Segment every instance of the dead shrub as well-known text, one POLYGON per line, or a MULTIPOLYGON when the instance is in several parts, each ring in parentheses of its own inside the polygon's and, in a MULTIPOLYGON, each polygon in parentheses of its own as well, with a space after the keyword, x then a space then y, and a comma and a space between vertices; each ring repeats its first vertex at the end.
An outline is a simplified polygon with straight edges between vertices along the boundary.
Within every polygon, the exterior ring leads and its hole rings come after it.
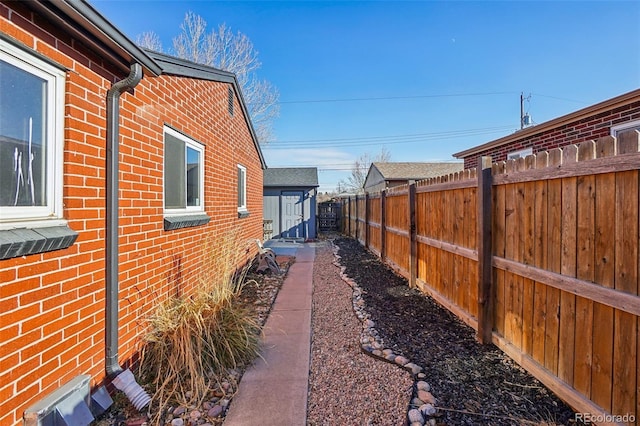
POLYGON ((169 404, 176 402, 183 404, 202 402, 228 369, 240 367, 250 362, 259 355, 260 326, 236 300, 242 289, 250 263, 241 269, 236 269, 242 260, 242 245, 238 240, 238 231, 234 230, 225 235, 216 245, 210 237, 203 247, 203 256, 198 275, 198 287, 194 293, 188 296, 172 297, 159 304, 148 320, 148 325, 141 354, 140 369, 141 380, 149 384, 153 393, 152 409, 160 415, 169 404))

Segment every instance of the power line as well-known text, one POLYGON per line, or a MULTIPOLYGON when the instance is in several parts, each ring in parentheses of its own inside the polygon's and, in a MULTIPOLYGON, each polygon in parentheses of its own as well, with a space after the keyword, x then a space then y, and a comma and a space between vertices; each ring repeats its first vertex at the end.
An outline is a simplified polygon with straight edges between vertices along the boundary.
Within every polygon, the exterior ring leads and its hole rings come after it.
POLYGON ((536 93, 532 93, 529 95, 532 95, 542 97, 559 100, 577 103, 583 104, 587 104, 588 102, 577 100, 565 98, 555 96, 545 95, 536 93))
POLYGON ((485 93, 473 93, 451 94, 422 95, 404 96, 374 97, 352 98, 341 98, 331 99, 309 100, 285 101, 279 103, 286 104, 315 103, 326 103, 349 102, 374 101, 389 100, 405 100, 416 99, 435 98, 458 97, 488 96, 512 94, 515 92, 489 92, 485 93))
POLYGON ((321 139, 288 140, 280 141, 273 141, 268 143, 282 144, 293 143, 306 143, 329 142, 340 142, 344 141, 347 142, 368 140, 389 139, 407 138, 449 134, 463 132, 471 132, 489 130, 501 130, 509 126, 497 126, 493 127, 455 130, 438 132, 392 135, 343 138, 321 139))
POLYGON ((271 142, 262 146, 262 150, 272 150, 293 149, 323 147, 321 148, 332 147, 367 146, 405 144, 423 142, 433 140, 438 140, 483 135, 500 132, 513 129, 513 125, 496 127, 459 130, 442 132, 415 134, 361 137, 355 138, 319 139, 291 141, 271 142))
POLYGON ((483 93, 469 93, 447 94, 418 95, 408 96, 371 97, 351 98, 316 99, 281 101, 278 103, 283 104, 296 104, 319 103, 357 102, 366 101, 398 100, 420 99, 425 98, 463 97, 480 96, 510 95, 518 92, 487 92, 483 93))

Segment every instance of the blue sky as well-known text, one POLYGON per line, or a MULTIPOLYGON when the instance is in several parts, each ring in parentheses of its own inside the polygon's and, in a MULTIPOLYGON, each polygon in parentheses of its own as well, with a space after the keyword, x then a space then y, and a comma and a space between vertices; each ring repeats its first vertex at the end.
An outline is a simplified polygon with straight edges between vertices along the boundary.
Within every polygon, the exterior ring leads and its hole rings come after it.
POLYGON ((339 180, 348 178, 350 165, 363 154, 377 155, 384 145, 394 161, 454 161, 452 154, 506 135, 519 128, 521 91, 528 97, 524 108, 538 124, 640 87, 640 1, 247 1, 89 0, 93 6, 131 39, 146 31, 156 31, 168 52, 187 11, 201 15, 213 29, 222 23, 250 37, 261 59, 260 77, 269 80, 280 91, 281 111, 274 127, 276 140, 262 148, 269 167, 318 166, 321 191, 333 191, 339 180))

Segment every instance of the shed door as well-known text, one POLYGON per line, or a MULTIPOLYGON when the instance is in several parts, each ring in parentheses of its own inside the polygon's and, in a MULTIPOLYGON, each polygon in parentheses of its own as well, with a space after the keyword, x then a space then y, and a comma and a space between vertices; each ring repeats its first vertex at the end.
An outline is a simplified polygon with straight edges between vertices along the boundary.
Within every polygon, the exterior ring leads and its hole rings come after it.
POLYGON ((281 237, 286 238, 304 238, 303 209, 304 193, 301 191, 283 191, 281 195, 281 201, 282 205, 281 212, 281 237))

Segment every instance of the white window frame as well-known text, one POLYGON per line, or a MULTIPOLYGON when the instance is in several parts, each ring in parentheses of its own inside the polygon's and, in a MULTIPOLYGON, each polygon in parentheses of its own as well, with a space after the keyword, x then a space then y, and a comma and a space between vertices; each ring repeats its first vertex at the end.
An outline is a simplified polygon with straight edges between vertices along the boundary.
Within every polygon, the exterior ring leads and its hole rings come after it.
POLYGON ((242 195, 242 201, 241 205, 238 205, 238 212, 241 213, 247 212, 247 184, 246 186, 247 178, 247 170, 245 166, 238 164, 236 169, 239 175, 241 171, 242 184, 241 189, 242 187, 242 193, 243 194, 238 194, 238 199, 242 195))
POLYGON ((522 158, 526 158, 528 155, 532 155, 533 152, 531 147, 527 148, 525 148, 520 150, 514 151, 507 153, 507 160, 522 158))
POLYGON ((610 135, 614 137, 617 137, 618 133, 625 131, 625 130, 636 129, 640 130, 640 120, 633 120, 635 121, 631 121, 619 124, 611 127, 610 130, 610 135))
MULTIPOLYGON (((205 177, 204 168, 205 161, 204 160, 204 145, 198 142, 182 133, 175 130, 168 126, 164 126, 163 138, 164 140, 164 135, 169 134, 185 143, 185 148, 191 148, 199 152, 200 156, 199 179, 200 183, 199 188, 200 195, 199 193, 200 202, 198 206, 186 206, 185 208, 171 209, 165 208, 165 201, 164 197, 166 181, 165 171, 163 166, 163 202, 164 214, 168 216, 173 215, 195 214, 204 212, 205 201, 204 196, 205 193, 204 188, 204 175, 205 177)), ((185 175, 185 187, 187 183, 187 179, 185 175)), ((186 153, 185 155, 185 162, 186 160, 186 153)), ((185 189, 185 196, 186 194, 186 187, 185 189)))
POLYGON ((42 79, 47 82, 46 118, 45 141, 47 153, 46 165, 47 175, 46 190, 46 206, 0 206, 0 229, 8 229, 27 226, 32 227, 61 225, 66 223, 63 219, 63 161, 64 133, 65 71, 55 66, 19 47, 0 39, 0 60, 42 79))

